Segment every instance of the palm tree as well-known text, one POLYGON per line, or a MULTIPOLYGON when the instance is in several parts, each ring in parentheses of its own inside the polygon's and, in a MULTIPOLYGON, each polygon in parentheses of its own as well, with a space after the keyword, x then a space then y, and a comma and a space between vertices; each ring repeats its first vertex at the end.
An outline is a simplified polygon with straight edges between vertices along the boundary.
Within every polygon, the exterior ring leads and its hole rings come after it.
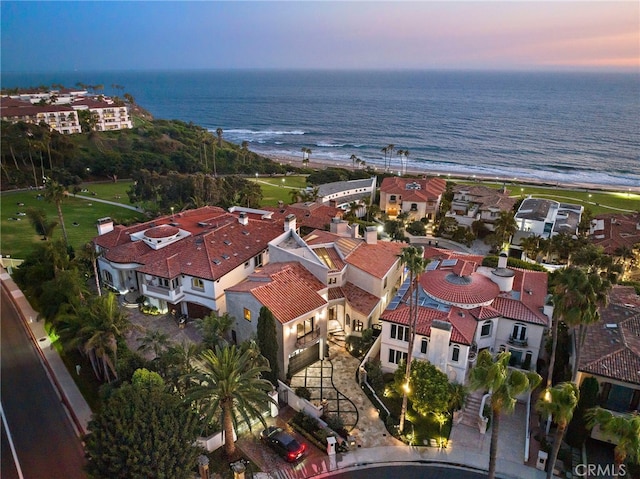
POLYGON ((48 240, 53 236, 54 228, 58 225, 58 221, 48 221, 46 214, 43 209, 30 207, 26 210, 26 214, 31 224, 34 228, 37 234, 41 235, 43 240, 48 240))
POLYGON ((207 424, 220 417, 225 437, 224 451, 227 457, 233 457, 235 453, 234 430, 237 426, 239 417, 244 421, 251 431, 251 420, 258 418, 266 428, 266 423, 262 414, 271 400, 268 394, 272 389, 272 384, 267 380, 260 378, 261 374, 269 370, 267 366, 257 364, 250 349, 242 352, 234 346, 221 349, 207 350, 202 353, 196 367, 196 372, 191 377, 195 384, 190 388, 187 398, 195 403, 207 424))
POLYGON ((306 163, 308 164, 310 160, 310 155, 312 154, 312 150, 309 148, 307 148, 306 151, 306 163))
POLYGON ((625 475, 621 468, 622 464, 628 458, 635 463, 640 463, 640 414, 636 411, 629 414, 615 414, 608 410, 598 407, 588 411, 586 415, 588 427, 599 426, 601 431, 609 436, 617 443, 614 449, 614 459, 620 473, 617 476, 621 477, 625 475))
POLYGON ((547 389, 551 386, 555 364, 558 334, 558 323, 562 321, 569 325, 572 324, 577 325, 586 317, 590 318, 597 313, 595 306, 595 300, 586 274, 581 269, 570 267, 555 271, 550 277, 549 285, 554 307, 552 321, 552 344, 546 385, 547 389))
POLYGON ((112 292, 100 297, 94 297, 87 303, 77 308, 71 308, 56 318, 55 328, 62 340, 63 344, 66 348, 78 348, 88 356, 97 378, 109 382, 112 377, 117 379, 116 365, 117 361, 117 341, 124 337, 125 332, 132 327, 126 315, 120 309, 116 297, 112 292))
POLYGON ((503 245, 508 242, 510 237, 518 230, 518 226, 515 220, 515 213, 511 210, 506 210, 500 211, 498 218, 494 221, 494 230, 496 235, 501 241, 503 245))
POLYGON ((246 155, 248 151, 248 141, 243 141, 241 145, 241 150, 243 154, 243 164, 245 163, 246 159, 246 155))
POLYGON ((146 331, 145 335, 137 339, 137 342, 141 344, 137 349, 143 353, 154 352, 154 360, 158 359, 164 351, 168 349, 170 342, 167 334, 155 329, 146 331))
POLYGON ((95 281, 96 289, 98 296, 102 295, 101 291, 100 278, 97 266, 97 261, 101 253, 96 250, 96 248, 92 242, 86 242, 80 252, 79 258, 85 261, 90 263, 95 281))
POLYGON ((413 354, 413 347, 415 339, 418 312, 419 282, 420 275, 424 272, 429 261, 423 257, 423 248, 414 246, 409 246, 404 248, 399 256, 401 262, 409 271, 410 278, 409 299, 409 314, 410 326, 409 333, 408 352, 406 364, 405 377, 403 392, 403 397, 399 428, 400 433, 403 432, 407 408, 408 396, 408 387, 411 371, 411 365, 413 354))
POLYGON ((534 235, 522 238, 520 241, 520 245, 528 258, 535 260, 537 259, 538 252, 540 251, 540 243, 541 237, 535 234, 534 235))
POLYGON ((395 146, 394 144, 389 144, 387 147, 386 146, 389 157, 389 164, 388 168, 391 168, 391 164, 393 152, 395 151, 395 146))
POLYGON ((213 311, 210 314, 203 318, 200 328, 203 336, 202 340, 205 347, 211 349, 228 345, 228 335, 232 328, 235 319, 227 312, 220 315, 213 311))
POLYGON ((357 158, 358 159, 356 155, 354 154, 353 153, 350 157, 350 159, 352 162, 352 167, 355 167, 356 163, 357 158))
POLYGON ((218 147, 222 147, 222 140, 223 132, 222 128, 217 128, 216 131, 218 146, 218 147))
POLYGON ((509 362, 512 353, 506 351, 500 352, 494 360, 489 351, 485 349, 480 352, 475 366, 470 370, 470 388, 474 390, 482 389, 489 392, 491 398, 492 426, 488 478, 495 479, 499 429, 500 425, 500 418, 502 413, 512 413, 515 407, 517 396, 533 389, 540 383, 541 378, 537 373, 529 371, 527 372, 516 369, 509 369, 509 362))
POLYGON ((198 356, 201 350, 200 346, 194 343, 183 341, 182 343, 170 345, 167 350, 161 353, 159 360, 159 369, 164 372, 163 378, 174 387, 177 392, 182 395, 185 393, 188 387, 188 379, 195 371, 195 364, 198 356))
POLYGON ((555 464, 565 432, 573 416, 573 413, 579 401, 579 390, 577 385, 572 382, 563 382, 550 389, 549 388, 541 395, 536 404, 536 408, 542 415, 550 417, 557 425, 552 451, 548 462, 547 479, 552 479, 555 464))
POLYGON ((381 149, 381 150, 385 155, 384 159, 384 163, 385 171, 387 170, 387 155, 388 151, 387 146, 386 146, 381 149))
POLYGON ((68 249, 69 245, 68 236, 66 230, 61 206, 67 194, 65 187, 54 180, 48 180, 45 189, 45 198, 49 201, 55 204, 56 207, 60 225, 62 229, 65 244, 68 249))

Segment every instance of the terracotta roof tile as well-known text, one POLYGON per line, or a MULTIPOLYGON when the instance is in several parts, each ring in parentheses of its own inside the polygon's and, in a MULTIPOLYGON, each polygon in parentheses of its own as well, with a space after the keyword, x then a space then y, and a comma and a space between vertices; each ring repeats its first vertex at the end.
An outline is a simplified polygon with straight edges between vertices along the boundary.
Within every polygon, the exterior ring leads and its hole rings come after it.
POLYGON ((534 311, 520 301, 510 298, 502 297, 498 297, 492 302, 492 307, 496 310, 500 312, 503 317, 514 320, 541 325, 548 327, 549 325, 549 319, 540 311, 534 311))
POLYGON ((127 227, 117 226, 109 233, 94 238, 94 243, 104 248, 104 257, 110 261, 121 263, 137 263, 145 266, 140 271, 157 276, 171 278, 163 275, 175 272, 175 268, 166 268, 166 258, 174 257, 180 267, 176 274, 182 274, 211 280, 220 278, 267 248, 269 242, 283 233, 283 224, 278 221, 263 219, 256 215, 251 215, 246 226, 239 223, 237 216, 216 207, 205 207, 159 218, 152 221, 127 227), (169 225, 173 223, 178 228, 192 234, 156 251, 141 241, 131 241, 130 234, 146 231, 155 231, 162 225, 169 225))
POLYGON ((380 299, 355 285, 349 282, 347 282, 342 288, 343 293, 350 306, 357 311, 367 316, 371 314, 379 303, 380 299))
POLYGON ((280 207, 275 207, 271 206, 263 207, 263 209, 274 212, 273 219, 284 219, 290 214, 294 214, 296 218, 296 224, 301 227, 320 229, 326 230, 328 226, 331 222, 332 218, 337 217, 342 218, 344 212, 342 209, 315 202, 313 203, 297 203, 280 207))
POLYGON ((418 179, 412 179, 397 177, 385 177, 382 182, 380 188, 381 192, 388 194, 396 194, 401 195, 403 201, 416 201, 420 202, 435 201, 439 199, 446 189, 446 181, 440 178, 418 179), (416 183, 420 185, 420 189, 407 189, 407 184, 416 183))
POLYGON ((640 384, 640 299, 632 287, 614 286, 610 294, 610 302, 607 307, 600 309, 600 321, 588 328, 581 355, 579 369, 581 371, 633 384, 640 384))
POLYGON ((448 304, 481 305, 492 302, 499 292, 498 285, 485 276, 479 273, 475 273, 468 276, 459 276, 449 269, 436 269, 422 274, 420 278, 420 285, 428 295, 435 299, 448 304))
MULTIPOLYGON (((446 321, 452 325, 451 334, 451 341, 460 344, 470 345, 473 339, 475 333, 476 321, 471 315, 467 314, 463 317, 457 315, 460 310, 453 307, 449 313, 429 308, 422 307, 418 309, 418 316, 416 328, 417 334, 430 338, 431 326, 434 320, 446 321)), ((409 306, 403 305, 394 310, 386 310, 380 318, 382 320, 409 326, 409 306)))
POLYGON ((241 283, 226 290, 230 292, 250 292, 263 305, 269 308, 277 320, 284 324, 301 316, 311 313, 328 304, 318 292, 326 287, 319 280, 297 262, 289 263, 270 263, 241 283))

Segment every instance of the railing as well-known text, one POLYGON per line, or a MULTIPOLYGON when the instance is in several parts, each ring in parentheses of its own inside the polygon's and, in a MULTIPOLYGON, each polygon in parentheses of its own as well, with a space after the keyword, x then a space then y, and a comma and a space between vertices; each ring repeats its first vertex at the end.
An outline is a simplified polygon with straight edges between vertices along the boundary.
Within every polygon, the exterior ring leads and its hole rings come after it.
POLYGON ((316 326, 316 329, 297 339, 296 343, 296 347, 303 347, 319 338, 320 334, 320 328, 316 326))
POLYGON ((143 294, 151 296, 160 296, 164 299, 168 299, 172 302, 184 296, 181 285, 176 287, 177 288, 172 289, 155 285, 143 284, 143 294))
POLYGON ((527 338, 523 339, 519 339, 515 337, 511 336, 510 336, 508 340, 508 344, 509 344, 520 347, 527 347, 528 343, 527 338))

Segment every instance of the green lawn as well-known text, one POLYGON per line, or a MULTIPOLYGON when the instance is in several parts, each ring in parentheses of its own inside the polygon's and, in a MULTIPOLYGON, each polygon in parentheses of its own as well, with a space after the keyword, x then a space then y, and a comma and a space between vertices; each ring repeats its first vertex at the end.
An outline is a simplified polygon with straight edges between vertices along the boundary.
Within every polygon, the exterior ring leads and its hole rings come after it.
POLYGON ((262 204, 266 206, 277 206, 279 200, 287 204, 291 203, 291 191, 302 189, 307 186, 305 176, 270 177, 264 176, 254 179, 262 187, 263 199, 262 204))
MULTIPOLYGON (((13 258, 24 258, 34 245, 41 241, 41 237, 36 234, 27 217, 18 215, 19 212, 25 212, 28 207, 38 207, 44 209, 49 219, 58 221, 55 205, 37 197, 39 191, 33 191, 6 192, 1 195, 2 205, 0 218, 1 238, 2 242, 0 251, 1 255, 9 255, 13 258)), ((110 216, 117 222, 127 222, 134 219, 141 220, 143 215, 131 210, 71 196, 64 201, 62 208, 65 224, 71 245, 77 249, 97 235, 96 220, 103 217, 110 216)), ((129 202, 125 192, 129 185, 126 183, 90 185, 91 191, 97 193, 95 197, 125 203, 129 202), (119 201, 113 197, 118 194, 122 197, 119 201)), ((61 238, 63 233, 59 225, 54 232, 54 238, 61 238)))
MULTIPOLYGON (((512 196, 519 196, 524 197, 531 195, 535 197, 549 199, 561 202, 578 204, 590 209, 594 214, 609 213, 614 213, 624 211, 640 211, 640 194, 620 191, 610 191, 579 189, 568 189, 538 186, 526 184, 507 184, 506 187, 512 196)), ((501 189, 503 183, 489 182, 479 182, 491 188, 501 189)), ((462 183, 469 184, 477 182, 455 180, 456 183, 462 183)))

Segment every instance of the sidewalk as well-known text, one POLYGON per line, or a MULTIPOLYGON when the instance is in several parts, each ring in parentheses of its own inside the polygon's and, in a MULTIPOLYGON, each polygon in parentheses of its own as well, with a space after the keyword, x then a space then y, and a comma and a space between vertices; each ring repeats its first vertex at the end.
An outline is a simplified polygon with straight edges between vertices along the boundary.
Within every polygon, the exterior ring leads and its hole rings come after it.
POLYGON ((3 268, 0 273, 0 279, 3 288, 7 291, 12 302, 24 322, 25 327, 38 351, 41 361, 69 416, 79 436, 84 436, 87 432, 87 425, 91 418, 92 412, 59 355, 53 347, 44 327, 44 321, 37 321, 38 314, 31 306, 22 292, 3 268))

